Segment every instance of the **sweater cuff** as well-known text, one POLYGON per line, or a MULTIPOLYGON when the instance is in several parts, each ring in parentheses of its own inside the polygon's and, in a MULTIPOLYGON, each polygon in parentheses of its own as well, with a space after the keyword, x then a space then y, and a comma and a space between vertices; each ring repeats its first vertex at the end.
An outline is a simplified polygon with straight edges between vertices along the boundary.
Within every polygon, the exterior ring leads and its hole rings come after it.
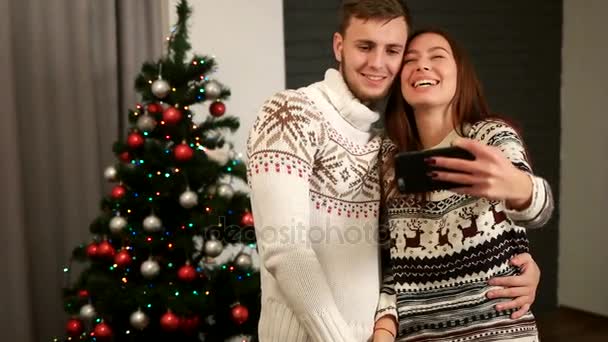
POLYGON ((532 192, 532 198, 528 207, 521 210, 505 208, 506 213, 512 221, 521 222, 532 221, 538 216, 543 209, 545 204, 544 202, 545 198, 540 195, 545 193, 544 185, 544 181, 542 178, 534 176, 528 173, 526 173, 530 178, 532 182, 533 187, 532 192))
POLYGON ((318 312, 302 315, 300 319, 301 323, 309 333, 312 341, 317 342, 333 341, 336 342, 347 342, 356 341, 352 329, 349 327, 341 316, 339 312, 332 313, 316 311, 318 312))
POLYGON ((397 309, 396 308, 396 295, 390 295, 383 293, 380 294, 379 302, 378 307, 375 314, 375 323, 381 318, 388 315, 392 316, 396 322, 399 322, 397 309))

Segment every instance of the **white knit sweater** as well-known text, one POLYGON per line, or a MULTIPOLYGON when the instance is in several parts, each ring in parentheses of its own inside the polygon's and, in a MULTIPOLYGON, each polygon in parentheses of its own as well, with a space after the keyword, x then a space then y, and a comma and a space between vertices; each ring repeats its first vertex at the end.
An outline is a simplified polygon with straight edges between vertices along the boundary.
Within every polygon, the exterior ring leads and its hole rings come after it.
POLYGON ((329 69, 324 80, 304 88, 280 92, 268 100, 261 109, 248 140, 248 169, 253 213, 256 226, 257 241, 261 259, 262 309, 258 332, 261 341, 330 341, 339 342, 368 341, 372 334, 380 287, 379 254, 377 240, 379 193, 377 161, 381 138, 373 133, 372 124, 379 119, 379 115, 355 99, 346 86, 338 70, 329 69))

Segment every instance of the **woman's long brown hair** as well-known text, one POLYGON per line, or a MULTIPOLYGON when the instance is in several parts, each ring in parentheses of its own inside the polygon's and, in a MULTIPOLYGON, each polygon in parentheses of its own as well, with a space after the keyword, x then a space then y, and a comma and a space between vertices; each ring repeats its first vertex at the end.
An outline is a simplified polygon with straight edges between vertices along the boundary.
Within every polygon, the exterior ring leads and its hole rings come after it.
MULTIPOLYGON (((437 34, 444 38, 450 46, 457 68, 457 81, 455 94, 452 100, 453 124, 458 133, 462 136, 465 125, 473 123, 496 116, 491 114, 479 80, 470 59, 461 46, 446 32, 437 28, 431 28, 415 31, 409 38, 405 49, 406 53, 409 47, 416 38, 424 34, 437 34)), ((405 101, 402 93, 400 81, 396 80, 388 100, 385 118, 385 124, 387 135, 397 147, 397 151, 412 151, 422 149, 419 134, 416 126, 413 108, 405 101)), ((385 177, 387 172, 394 167, 394 154, 383 158, 386 162, 382 166, 381 175, 385 177)), ((395 188, 394 179, 386 190, 385 194, 392 193, 395 188)))

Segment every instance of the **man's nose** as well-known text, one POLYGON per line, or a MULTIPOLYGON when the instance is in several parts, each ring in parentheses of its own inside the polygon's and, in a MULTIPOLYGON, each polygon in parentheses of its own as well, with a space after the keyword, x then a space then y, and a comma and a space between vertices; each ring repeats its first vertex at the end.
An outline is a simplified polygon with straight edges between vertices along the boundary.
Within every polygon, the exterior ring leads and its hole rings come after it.
POLYGON ((371 53, 369 57, 368 62, 370 66, 375 68, 378 69, 382 68, 384 61, 385 56, 384 56, 383 52, 379 50, 375 50, 375 51, 371 53))

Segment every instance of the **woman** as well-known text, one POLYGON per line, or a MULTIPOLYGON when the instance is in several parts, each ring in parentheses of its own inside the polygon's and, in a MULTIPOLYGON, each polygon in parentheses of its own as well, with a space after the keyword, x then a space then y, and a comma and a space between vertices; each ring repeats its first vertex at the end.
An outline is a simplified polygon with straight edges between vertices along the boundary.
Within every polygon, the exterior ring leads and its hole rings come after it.
MULTIPOLYGON (((522 270, 508 262, 513 256, 529 251, 525 228, 539 227, 547 222, 553 210, 553 199, 547 182, 532 174, 524 145, 517 131, 506 121, 491 115, 472 65, 463 52, 447 34, 439 30, 427 30, 414 33, 407 44, 400 87, 389 102, 386 119, 388 137, 383 145, 381 163, 384 191, 385 226, 391 239, 384 250, 390 256, 379 307, 374 340, 401 341, 460 341, 471 340, 512 341, 538 341, 534 316, 528 312, 529 306, 506 310, 500 307, 502 300, 489 298, 493 288, 487 281, 493 277, 516 275, 522 270), (403 195, 398 192, 394 179, 394 156, 396 152, 446 147, 452 145, 462 147, 476 156, 474 161, 440 157, 429 158, 427 163, 457 172, 432 172, 431 178, 465 185, 458 188, 415 195, 403 195)), ((513 297, 521 296, 514 292, 513 297)))

